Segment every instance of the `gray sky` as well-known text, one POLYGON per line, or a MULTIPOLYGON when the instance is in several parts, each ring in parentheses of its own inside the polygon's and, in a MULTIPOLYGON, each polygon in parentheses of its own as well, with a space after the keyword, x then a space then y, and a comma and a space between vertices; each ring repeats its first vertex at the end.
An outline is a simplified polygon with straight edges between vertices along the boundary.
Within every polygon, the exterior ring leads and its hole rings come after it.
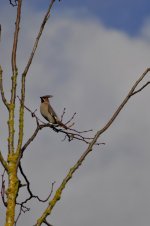
MULTIPOLYGON (((65 106, 67 110, 65 121, 76 111, 77 115, 75 122, 75 128, 81 130, 92 128, 95 132, 103 126, 111 116, 123 99, 134 82, 149 65, 150 53, 149 31, 150 25, 147 19, 137 37, 129 37, 125 32, 121 32, 116 29, 106 28, 100 21, 92 17, 82 18, 82 16, 76 17, 73 10, 66 10, 61 16, 57 14, 52 16, 46 27, 27 79, 27 88, 26 105, 33 110, 39 107, 41 95, 53 94, 52 104, 59 116, 65 106)), ((150 90, 146 88, 142 93, 134 97, 126 106, 109 130, 103 135, 99 141, 106 142, 105 146, 96 147, 68 184, 59 202, 54 209, 52 215, 48 219, 54 226, 100 226, 148 226, 150 221, 150 198, 149 194, 150 186, 149 172, 150 168, 149 136, 150 126, 148 102, 150 90)), ((87 146, 76 141, 70 143, 61 141, 63 136, 55 133, 50 130, 46 129, 41 131, 36 139, 24 154, 22 165, 31 182, 32 190, 42 198, 46 197, 50 190, 52 181, 56 180, 55 189, 57 188, 68 171, 84 151, 87 146)), ((23 11, 18 56, 19 77, 18 88, 20 83, 20 76, 25 65, 33 44, 43 14, 25 6, 23 11)), ((15 9, 5 6, 0 9, 0 21, 2 28, 1 56, 0 61, 4 71, 4 83, 6 90, 6 96, 9 97, 9 85, 11 73, 10 60, 11 41, 14 24, 15 9)), ((31 212, 22 215, 18 224, 22 226, 33 225, 46 206, 35 201, 31 201, 31 212)), ((7 145, 7 125, 6 110, 0 106, 0 131, 1 136, 0 147, 5 156, 7 145)), ((25 135, 24 143, 34 130, 36 124, 26 111, 25 135)), ((0 212, 4 210, 1 203, 0 205, 0 212)), ((38 110, 38 116, 42 118, 38 110)), ((4 214, 2 219, 4 223, 4 214)))

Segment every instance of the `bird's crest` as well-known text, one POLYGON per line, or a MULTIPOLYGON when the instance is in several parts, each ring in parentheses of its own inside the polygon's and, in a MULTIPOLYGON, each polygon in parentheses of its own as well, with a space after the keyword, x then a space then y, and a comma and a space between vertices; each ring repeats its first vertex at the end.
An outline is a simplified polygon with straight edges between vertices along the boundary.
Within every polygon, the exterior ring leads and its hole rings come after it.
POLYGON ((54 97, 51 95, 47 95, 39 97, 41 98, 41 102, 44 102, 45 100, 49 100, 47 99, 54 97))

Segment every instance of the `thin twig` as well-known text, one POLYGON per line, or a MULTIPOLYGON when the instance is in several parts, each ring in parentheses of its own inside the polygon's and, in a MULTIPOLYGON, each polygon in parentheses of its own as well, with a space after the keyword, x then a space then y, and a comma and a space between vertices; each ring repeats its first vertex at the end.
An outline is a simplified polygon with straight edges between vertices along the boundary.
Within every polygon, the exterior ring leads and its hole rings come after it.
POLYGON ((20 206, 20 209, 17 217, 15 221, 14 226, 16 226, 18 221, 21 216, 22 212, 25 213, 31 210, 30 209, 30 208, 27 207, 21 203, 22 204, 19 203, 15 203, 20 206))
POLYGON ((74 118, 76 114, 76 111, 71 118, 65 123, 66 125, 71 122, 74 118))
POLYGON ((80 131, 76 130, 72 128, 70 128, 70 130, 78 133, 79 134, 91 132, 94 131, 92 129, 80 131))
POLYGON ((45 220, 43 223, 44 223, 48 226, 53 226, 53 225, 49 223, 45 220))
MULTIPOLYGON (((74 118, 76 114, 76 111, 71 118, 65 123, 64 124, 68 127, 66 128, 71 129, 72 125, 73 127, 75 123, 73 121, 72 124, 68 125, 74 118)), ((63 118, 66 112, 66 107, 65 109, 64 107, 63 112, 61 116, 61 120, 60 120, 62 123, 63 119, 63 118)))
POLYGON ((63 121, 63 117, 64 117, 66 111, 66 107, 65 109, 64 107, 63 112, 61 116, 61 123, 63 121))
POLYGON ((10 4, 14 7, 18 5, 17 4, 18 0, 14 0, 14 4, 12 1, 13 0, 9 0, 10 4))

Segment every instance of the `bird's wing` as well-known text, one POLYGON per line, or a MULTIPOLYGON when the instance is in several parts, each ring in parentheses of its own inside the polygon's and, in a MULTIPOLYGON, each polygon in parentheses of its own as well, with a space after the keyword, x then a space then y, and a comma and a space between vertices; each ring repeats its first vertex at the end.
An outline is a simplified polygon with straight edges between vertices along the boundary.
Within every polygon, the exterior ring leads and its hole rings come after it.
POLYGON ((48 106, 48 111, 55 120, 56 122, 57 123, 61 126, 66 129, 68 129, 68 127, 66 125, 62 123, 55 112, 50 104, 48 106))
POLYGON ((48 106, 48 110, 51 115, 57 120, 59 120, 58 116, 57 115, 50 104, 48 106))

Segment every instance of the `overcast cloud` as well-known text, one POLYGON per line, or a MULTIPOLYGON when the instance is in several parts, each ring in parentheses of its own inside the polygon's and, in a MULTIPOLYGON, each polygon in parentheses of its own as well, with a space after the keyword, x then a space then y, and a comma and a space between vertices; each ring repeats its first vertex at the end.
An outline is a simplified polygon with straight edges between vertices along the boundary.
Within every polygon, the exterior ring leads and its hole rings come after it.
MULTIPOLYGON (((93 17, 84 18, 80 17, 76 18, 74 12, 68 10, 62 15, 53 15, 46 27, 27 79, 27 88, 26 105, 34 110, 39 107, 41 95, 50 94, 55 95, 51 102, 59 116, 65 106, 67 110, 65 121, 76 111, 77 115, 75 121, 75 128, 83 130, 92 128, 95 132, 103 126, 111 116, 123 99, 134 82, 150 64, 149 20, 146 21, 137 37, 131 38, 125 33, 104 27, 100 21, 93 17)), ((56 206, 49 220, 54 226, 127 226, 148 226, 150 221, 150 180, 149 176, 150 168, 149 135, 150 131, 149 102, 150 88, 148 87, 140 94, 134 97, 129 102, 111 127, 101 138, 100 142, 106 142, 105 146, 95 147, 84 163, 68 184, 60 201, 56 206)), ((45 199, 50 189, 51 182, 56 181, 55 188, 57 188, 68 171, 87 146, 76 141, 70 143, 61 141, 63 136, 46 129, 41 131, 24 156, 22 163, 24 169, 30 180, 33 191, 45 199)), ((19 73, 21 74, 32 46, 34 37, 36 36, 42 14, 25 7, 23 15, 18 57, 19 73)), ((6 95, 9 96, 9 85, 10 67, 8 53, 11 47, 11 40, 13 28, 13 8, 4 7, 0 12, 0 19, 3 31, 1 44, 2 52, 0 60, 2 64, 5 76, 6 95)), ((34 201, 30 203, 31 211, 23 215, 18 224, 22 226, 33 225, 46 206, 34 201)), ((0 127, 2 138, 0 142, 2 152, 5 153, 6 143, 7 125, 4 126, 6 111, 0 106, 0 127)), ((24 142, 31 135, 35 124, 27 111, 24 142)), ((2 204, 0 204, 0 212, 3 212, 2 204)), ((4 222, 4 213, 1 221, 4 222)), ((38 110, 38 116, 42 118, 38 110)))

